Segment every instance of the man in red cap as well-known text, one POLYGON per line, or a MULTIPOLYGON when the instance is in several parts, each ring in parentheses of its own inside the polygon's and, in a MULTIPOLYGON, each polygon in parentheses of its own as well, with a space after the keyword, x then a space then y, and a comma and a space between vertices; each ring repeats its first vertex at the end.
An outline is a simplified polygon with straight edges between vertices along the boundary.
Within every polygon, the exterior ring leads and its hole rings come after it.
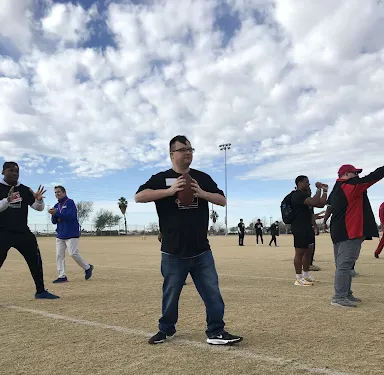
POLYGON ((362 244, 364 240, 370 240, 374 237, 379 237, 379 235, 376 223, 367 194, 367 189, 374 184, 384 178, 384 166, 377 169, 363 178, 358 177, 362 170, 356 168, 352 165, 342 165, 338 172, 338 178, 330 195, 328 202, 332 208, 332 214, 330 230, 333 243, 336 268, 334 284, 335 293, 332 299, 331 304, 335 306, 348 307, 356 307, 358 302, 362 301, 358 298, 354 297, 351 289, 352 277, 351 272, 352 268, 359 256, 362 244))
MULTIPOLYGON (((384 233, 374 254, 375 258, 379 258, 379 256, 384 247, 384 233)), ((379 212, 379 217, 382 229, 384 232, 384 202, 380 205, 379 212)))

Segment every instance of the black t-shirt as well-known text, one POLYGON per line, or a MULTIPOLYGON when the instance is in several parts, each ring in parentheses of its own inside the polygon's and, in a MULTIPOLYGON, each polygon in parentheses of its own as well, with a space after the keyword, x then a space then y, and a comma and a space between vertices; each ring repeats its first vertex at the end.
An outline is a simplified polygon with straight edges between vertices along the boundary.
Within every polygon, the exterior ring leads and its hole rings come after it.
MULTIPOLYGON (((18 196, 14 199, 4 211, 0 212, 0 231, 5 231, 23 233, 30 231, 27 222, 28 222, 28 206, 32 205, 35 201, 34 197, 27 186, 21 184, 14 187, 14 192, 19 192, 18 196)), ((10 190, 11 186, 0 183, 0 200, 7 198, 10 190)))
POLYGON ((291 203, 292 209, 295 213, 295 217, 291 225, 291 229, 293 233, 298 232, 312 232, 312 218, 313 208, 304 204, 304 202, 309 196, 308 194, 298 190, 293 193, 291 199, 291 203))
MULTIPOLYGON (((208 201, 200 198, 195 198, 193 202, 187 207, 186 207, 177 202, 177 195, 155 201, 156 208, 159 219, 160 232, 162 233, 161 251, 182 258, 190 258, 201 254, 206 251, 211 250, 207 236, 209 221, 209 210, 208 201)), ((139 187, 138 192, 148 189, 156 190, 169 188, 180 175, 172 169, 170 169, 152 176, 145 184, 139 187)), ((197 181, 202 190, 212 193, 218 193, 224 196, 223 192, 208 174, 194 169, 190 169, 189 173, 191 177, 197 181)))
POLYGON ((261 233, 262 232, 263 224, 260 222, 256 222, 255 224, 255 228, 257 233, 261 233))
POLYGON ((240 233, 244 234, 245 232, 245 224, 241 222, 239 222, 238 227, 240 231, 240 233))

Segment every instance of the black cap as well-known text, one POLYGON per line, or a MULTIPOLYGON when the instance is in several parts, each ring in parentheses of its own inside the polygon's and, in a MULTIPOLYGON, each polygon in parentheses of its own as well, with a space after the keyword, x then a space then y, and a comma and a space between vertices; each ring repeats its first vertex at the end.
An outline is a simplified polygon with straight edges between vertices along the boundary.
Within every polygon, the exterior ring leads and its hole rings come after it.
POLYGON ((3 171, 10 168, 15 167, 19 168, 18 164, 17 163, 12 161, 7 161, 9 162, 5 162, 3 165, 3 171))

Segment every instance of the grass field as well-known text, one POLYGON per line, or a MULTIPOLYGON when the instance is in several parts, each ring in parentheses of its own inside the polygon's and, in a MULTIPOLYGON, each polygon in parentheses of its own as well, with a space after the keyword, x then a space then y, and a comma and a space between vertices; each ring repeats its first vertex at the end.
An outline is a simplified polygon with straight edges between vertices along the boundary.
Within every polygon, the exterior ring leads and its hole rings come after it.
POLYGON ((193 375, 212 374, 326 374, 330 375, 353 374, 384 374, 384 325, 382 316, 384 309, 384 260, 374 258, 372 254, 378 240, 365 242, 356 269, 361 275, 353 279, 354 294, 364 300, 357 309, 346 309, 330 306, 330 299, 333 293, 334 268, 330 236, 322 235, 317 238, 316 263, 323 271, 311 273, 319 281, 312 287, 294 287, 292 236, 279 236, 280 247, 256 246, 254 236, 245 237, 245 247, 237 247, 237 237, 210 237, 226 308, 225 321, 230 332, 244 336, 244 341, 235 347, 212 347, 205 343, 205 311, 204 306, 190 278, 181 295, 177 338, 164 344, 152 346, 146 340, 157 331, 157 322, 161 312, 161 286, 159 243, 154 236, 143 240, 139 237, 82 238, 80 243, 82 256, 96 266, 91 280, 85 282, 83 272, 71 259, 67 257, 67 275, 70 281, 63 285, 51 284, 56 275, 54 238, 38 238, 43 258, 46 286, 50 291, 61 296, 59 301, 34 300, 34 285, 24 260, 17 251, 11 250, 0 272, 0 374, 17 375, 132 374, 148 375, 163 374, 193 375))

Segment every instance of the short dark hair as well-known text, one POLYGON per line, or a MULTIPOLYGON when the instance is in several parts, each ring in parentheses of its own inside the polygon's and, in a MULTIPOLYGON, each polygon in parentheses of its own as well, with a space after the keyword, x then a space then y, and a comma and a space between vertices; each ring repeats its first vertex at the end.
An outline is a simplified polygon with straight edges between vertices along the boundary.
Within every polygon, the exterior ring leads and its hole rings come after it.
POLYGON ((171 139, 169 143, 169 148, 171 152, 172 150, 172 146, 177 142, 179 142, 186 145, 188 141, 189 144, 190 142, 186 136, 182 135, 177 135, 171 139))
POLYGON ((303 180, 308 179, 308 177, 304 175, 301 175, 297 177, 296 176, 295 183, 297 187, 299 183, 305 181, 303 180))
POLYGON ((62 192, 66 193, 66 189, 62 186, 60 185, 58 185, 53 188, 55 189, 61 189, 62 192))
POLYGON ((4 162, 3 167, 3 171, 10 168, 15 167, 19 168, 18 164, 16 162, 10 161, 6 161, 8 162, 4 162))

